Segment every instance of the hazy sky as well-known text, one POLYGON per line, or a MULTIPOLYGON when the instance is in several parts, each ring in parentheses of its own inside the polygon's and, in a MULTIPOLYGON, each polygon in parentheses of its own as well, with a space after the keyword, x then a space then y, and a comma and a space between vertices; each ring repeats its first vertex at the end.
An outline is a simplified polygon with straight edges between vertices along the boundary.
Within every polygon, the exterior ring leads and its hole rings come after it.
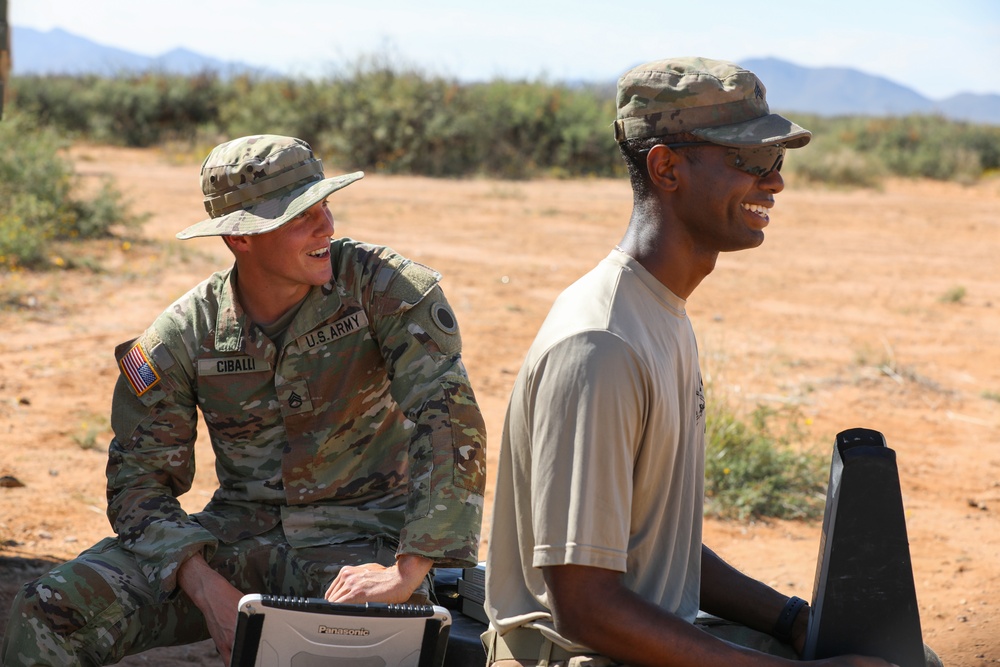
POLYGON ((288 74, 323 75, 364 55, 387 54, 429 72, 463 79, 522 78, 613 80, 631 65, 668 56, 695 55, 734 60, 772 56, 801 65, 849 67, 903 84, 935 100, 960 92, 1000 93, 1000 0, 956 0, 946 3, 905 0, 841 0, 837 2, 774 0, 767 2, 640 0, 503 0, 496 2, 445 0, 246 0, 225 3, 217 0, 8 0, 11 24, 43 30, 58 27, 100 43, 151 56, 181 47, 221 59, 265 66, 288 74))

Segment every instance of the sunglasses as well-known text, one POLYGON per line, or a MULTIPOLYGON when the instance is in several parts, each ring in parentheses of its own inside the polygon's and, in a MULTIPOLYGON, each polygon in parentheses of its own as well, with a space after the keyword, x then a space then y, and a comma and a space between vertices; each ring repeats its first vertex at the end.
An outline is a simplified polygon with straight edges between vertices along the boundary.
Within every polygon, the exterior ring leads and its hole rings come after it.
MULTIPOLYGON (((765 177, 775 170, 780 172, 787 147, 783 144, 773 144, 768 146, 750 147, 728 147, 727 153, 724 159, 727 164, 755 176, 765 177)), ((708 142, 677 142, 679 143, 662 144, 669 148, 696 146, 715 146, 720 145, 708 142)), ((651 149, 647 149, 641 152, 647 152, 651 149)))

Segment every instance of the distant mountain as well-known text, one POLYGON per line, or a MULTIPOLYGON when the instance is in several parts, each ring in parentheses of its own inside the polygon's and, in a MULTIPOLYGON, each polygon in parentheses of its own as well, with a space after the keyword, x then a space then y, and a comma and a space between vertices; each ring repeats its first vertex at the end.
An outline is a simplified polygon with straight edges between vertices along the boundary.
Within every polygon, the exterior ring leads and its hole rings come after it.
MULTIPOLYGON (((809 113, 823 116, 850 115, 876 116, 938 113, 950 119, 1000 125, 1000 94, 958 94, 942 100, 933 100, 888 79, 852 69, 831 67, 808 68, 775 58, 756 58, 739 61, 754 72, 766 83, 770 107, 779 111, 809 113)), ((127 72, 153 71, 189 75, 212 71, 223 77, 246 73, 262 76, 281 76, 276 72, 236 62, 223 61, 183 49, 176 49, 154 58, 99 44, 60 29, 43 32, 13 25, 12 31, 13 75, 92 74, 112 76, 127 72)), ((608 86, 607 82, 594 82, 593 88, 604 91, 608 86)))
POLYGON ((1000 95, 992 94, 980 94, 962 93, 937 102, 936 107, 944 115, 949 118, 987 124, 1000 124, 1000 95))
POLYGON ((1000 95, 963 93, 936 102, 908 88, 881 77, 864 73, 854 69, 829 67, 807 68, 774 58, 741 60, 740 64, 757 74, 766 86, 769 106, 774 109, 790 112, 811 113, 824 116, 847 115, 861 115, 878 116, 937 113, 951 119, 1000 125, 1000 95))
POLYGON ((212 71, 223 78, 244 73, 275 77, 275 72, 241 63, 224 61, 179 48, 155 57, 151 57, 100 44, 58 28, 45 32, 12 25, 12 75, 73 75, 92 74, 108 76, 130 73, 153 71, 187 76, 212 71))

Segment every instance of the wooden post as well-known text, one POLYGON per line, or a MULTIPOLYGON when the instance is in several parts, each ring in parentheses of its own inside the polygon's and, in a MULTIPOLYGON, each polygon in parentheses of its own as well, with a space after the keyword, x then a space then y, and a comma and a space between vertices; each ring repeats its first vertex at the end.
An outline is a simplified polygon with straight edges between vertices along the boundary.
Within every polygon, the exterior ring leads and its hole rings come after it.
POLYGON ((2 119, 3 109, 11 67, 11 32, 8 20, 8 0, 0 0, 0 119, 2 119))

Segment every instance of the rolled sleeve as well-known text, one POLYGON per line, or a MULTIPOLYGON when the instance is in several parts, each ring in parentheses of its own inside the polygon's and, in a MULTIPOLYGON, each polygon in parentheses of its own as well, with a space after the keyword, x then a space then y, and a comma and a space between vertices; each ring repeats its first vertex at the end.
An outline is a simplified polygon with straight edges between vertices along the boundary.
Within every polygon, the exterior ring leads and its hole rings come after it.
POLYGON ((409 421, 413 424, 409 446, 410 486, 404 526, 400 535, 399 553, 410 553, 431 558, 438 567, 470 567, 478 563, 478 546, 483 514, 486 468, 486 440, 485 423, 460 356, 461 344, 456 322, 440 313, 452 313, 439 287, 435 285, 419 301, 379 321, 380 342, 384 358, 388 361, 392 395, 409 421))
POLYGON ((196 435, 196 415, 193 400, 186 400, 177 392, 169 392, 158 386, 142 402, 124 377, 120 377, 114 395, 112 411, 112 424, 115 435, 110 445, 107 469, 108 516, 122 546, 134 554, 141 569, 161 601, 170 597, 177 587, 177 570, 182 562, 200 551, 210 558, 217 545, 216 539, 182 509, 176 498, 189 490, 195 473, 194 446, 196 435))

